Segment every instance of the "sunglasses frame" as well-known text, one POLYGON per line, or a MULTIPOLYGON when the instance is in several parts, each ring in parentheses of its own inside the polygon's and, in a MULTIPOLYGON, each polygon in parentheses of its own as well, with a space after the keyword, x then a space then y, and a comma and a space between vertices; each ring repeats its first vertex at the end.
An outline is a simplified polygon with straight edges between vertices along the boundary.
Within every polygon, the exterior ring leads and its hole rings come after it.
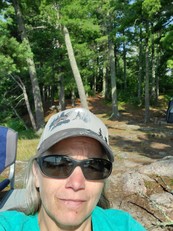
MULTIPOLYGON (((85 178, 88 180, 101 180, 105 179, 109 177, 112 171, 112 162, 106 159, 100 158, 92 158, 81 160, 77 160, 70 157, 66 155, 52 154, 53 155, 48 155, 35 158, 36 161, 39 166, 41 171, 45 176, 56 179, 65 179, 69 177, 77 166, 79 166, 81 169, 85 178), (49 157, 56 157, 54 158, 60 157, 68 160, 69 163, 70 161, 72 165, 71 169, 67 175, 59 177, 57 176, 52 176, 45 171, 43 165, 43 161, 49 157), (92 178, 93 177, 87 177, 92 175, 88 175, 85 171, 87 169, 84 165, 88 164, 88 168, 89 171, 91 171, 91 168, 89 168, 90 164, 89 166, 89 163, 93 161, 98 161, 102 162, 102 166, 108 166, 108 168, 104 167, 107 169, 108 173, 103 177, 103 171, 101 172, 100 170, 100 175, 102 175, 102 177, 92 178)), ((94 170, 93 173, 94 175, 94 170)))

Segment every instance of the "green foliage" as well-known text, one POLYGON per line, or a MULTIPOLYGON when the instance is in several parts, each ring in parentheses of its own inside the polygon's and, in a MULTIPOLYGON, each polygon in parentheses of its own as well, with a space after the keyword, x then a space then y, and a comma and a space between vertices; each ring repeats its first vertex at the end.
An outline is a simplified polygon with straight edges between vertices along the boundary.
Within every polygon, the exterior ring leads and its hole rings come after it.
POLYGON ((4 17, 0 18, 0 62, 1 64, 0 75, 4 75, 4 73, 9 74, 16 72, 19 72, 26 69, 26 57, 30 55, 26 52, 26 45, 17 41, 17 40, 18 39, 11 35, 11 33, 9 29, 9 27, 13 27, 13 22, 12 18, 10 18, 8 14, 13 15, 14 11, 12 7, 10 6, 9 6, 4 17))
POLYGON ((168 61, 167 59, 167 64, 168 68, 171 68, 172 70, 173 66, 173 29, 172 31, 173 27, 171 26, 170 25, 171 31, 170 31, 165 34, 166 35, 162 37, 161 42, 163 47, 165 48, 167 57, 168 61))
POLYGON ((31 129, 26 129, 28 130, 24 129, 23 130, 19 130, 18 138, 23 140, 30 139, 28 140, 39 138, 39 136, 36 132, 31 129))
POLYGON ((160 0, 144 0, 142 4, 143 11, 150 17, 148 18, 151 18, 156 14, 158 13, 161 7, 161 3, 160 0))
POLYGON ((103 74, 103 70, 106 70, 107 92, 111 93, 109 56, 108 51, 108 40, 110 34, 115 46, 116 72, 116 77, 118 96, 118 100, 135 104, 144 98, 145 77, 146 69, 145 57, 147 25, 150 31, 147 35, 149 39, 149 60, 150 92, 152 88, 152 67, 153 63, 152 54, 152 45, 154 40, 155 58, 155 73, 159 80, 160 91, 164 93, 169 91, 172 95, 173 75, 172 71, 173 65, 173 35, 171 21, 172 13, 171 0, 166 1, 154 0, 138 0, 134 1, 108 0, 101 1, 85 0, 65 0, 61 1, 47 0, 38 0, 34 1, 22 0, 20 4, 24 18, 27 33, 32 51, 28 51, 26 41, 21 42, 20 35, 17 29, 17 25, 11 1, 1 3, 0 32, 0 78, 1 82, 0 89, 0 104, 1 114, 0 118, 3 123, 7 117, 11 121, 10 125, 21 131, 24 127, 22 122, 13 120, 16 116, 12 109, 12 105, 21 116, 26 115, 26 110, 21 89, 11 77, 19 76, 26 87, 31 105, 33 104, 30 80, 26 63, 26 59, 33 56, 36 67, 38 79, 43 97, 45 101, 45 105, 52 100, 58 100, 59 94, 58 89, 60 85, 60 77, 64 79, 65 94, 67 98, 71 97, 72 89, 77 94, 76 84, 71 70, 64 41, 64 36, 62 30, 64 25, 68 28, 78 66, 81 74, 85 89, 88 94, 92 94, 92 89, 95 76, 97 80, 96 85, 97 90, 102 91, 103 74), (138 98, 138 94, 139 86, 141 87, 141 99, 138 98), (139 84, 139 75, 141 71, 141 83, 139 84))
POLYGON ((3 125, 7 127, 9 127, 13 129, 18 132, 21 131, 25 130, 24 122, 17 119, 12 118, 8 118, 7 120, 6 118, 6 121, 3 125))
POLYGON ((171 25, 171 31, 170 31, 165 34, 166 35, 162 37, 161 41, 164 47, 168 50, 173 51, 173 28, 171 25))
POLYGON ((167 64, 168 68, 173 69, 173 60, 171 59, 170 58, 167 62, 167 64))

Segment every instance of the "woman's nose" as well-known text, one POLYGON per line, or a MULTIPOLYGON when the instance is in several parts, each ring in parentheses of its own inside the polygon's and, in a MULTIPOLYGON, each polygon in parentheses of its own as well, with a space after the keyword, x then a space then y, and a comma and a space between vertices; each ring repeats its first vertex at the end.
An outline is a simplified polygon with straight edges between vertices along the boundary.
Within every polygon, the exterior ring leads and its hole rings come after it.
POLYGON ((83 174, 81 167, 77 166, 73 171, 71 175, 67 178, 66 187, 66 188, 70 188, 74 190, 75 191, 76 191, 80 190, 85 189, 85 182, 86 180, 83 174))

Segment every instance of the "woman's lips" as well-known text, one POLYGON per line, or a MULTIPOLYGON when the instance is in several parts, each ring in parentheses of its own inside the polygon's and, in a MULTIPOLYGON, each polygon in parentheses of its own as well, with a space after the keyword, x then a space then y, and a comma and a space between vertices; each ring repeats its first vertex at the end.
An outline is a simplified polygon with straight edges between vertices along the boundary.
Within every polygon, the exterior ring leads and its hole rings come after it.
POLYGON ((80 206, 84 204, 82 203, 85 203, 85 200, 81 200, 67 199, 60 199, 61 202, 67 207, 73 209, 80 207, 80 206))

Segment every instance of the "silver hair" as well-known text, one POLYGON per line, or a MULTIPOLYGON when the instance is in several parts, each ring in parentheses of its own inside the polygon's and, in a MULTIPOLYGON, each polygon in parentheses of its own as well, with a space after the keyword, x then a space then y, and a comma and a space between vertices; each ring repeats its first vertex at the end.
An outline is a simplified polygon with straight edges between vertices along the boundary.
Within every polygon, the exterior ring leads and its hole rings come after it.
POLYGON ((39 190, 35 185, 35 177, 33 171, 33 165, 35 164, 35 160, 36 156, 35 154, 29 161, 27 166, 25 178, 26 192, 26 207, 24 212, 29 215, 30 214, 34 214, 39 211, 41 204, 41 202, 39 190))

